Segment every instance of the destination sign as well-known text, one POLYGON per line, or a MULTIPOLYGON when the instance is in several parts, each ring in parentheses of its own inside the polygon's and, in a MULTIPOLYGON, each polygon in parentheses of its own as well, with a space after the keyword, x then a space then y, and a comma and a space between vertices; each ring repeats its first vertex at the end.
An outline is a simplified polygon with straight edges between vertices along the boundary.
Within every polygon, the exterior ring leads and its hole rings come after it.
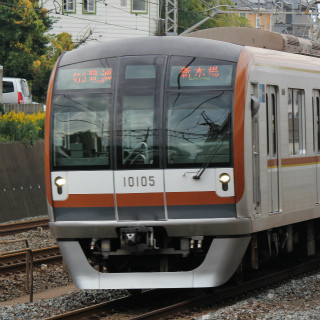
POLYGON ((56 87, 57 90, 89 89, 100 88, 111 88, 112 80, 112 68, 82 68, 80 69, 62 69, 58 70, 58 73, 56 87))
POLYGON ((170 87, 203 86, 230 86, 232 83, 232 79, 233 65, 199 65, 197 66, 171 66, 170 83, 170 87))

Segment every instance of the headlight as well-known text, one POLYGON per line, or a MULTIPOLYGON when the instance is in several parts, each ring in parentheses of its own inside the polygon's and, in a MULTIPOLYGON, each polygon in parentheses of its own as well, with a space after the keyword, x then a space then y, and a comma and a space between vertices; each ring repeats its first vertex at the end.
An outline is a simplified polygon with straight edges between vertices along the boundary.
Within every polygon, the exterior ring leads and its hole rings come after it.
POLYGON ((230 175, 226 173, 222 173, 219 177, 219 180, 222 184, 227 183, 230 181, 230 175))
POLYGON ((60 177, 57 177, 54 181, 54 182, 57 187, 57 192, 59 195, 63 193, 62 187, 66 184, 66 180, 63 178, 59 176, 60 177))
POLYGON ((225 173, 222 173, 221 175, 220 173, 219 180, 222 184, 222 189, 223 191, 227 191, 228 189, 228 184, 230 180, 231 179, 229 174, 225 173))
POLYGON ((61 186, 65 185, 66 181, 65 179, 61 177, 57 177, 55 180, 55 183, 57 187, 63 187, 61 186))

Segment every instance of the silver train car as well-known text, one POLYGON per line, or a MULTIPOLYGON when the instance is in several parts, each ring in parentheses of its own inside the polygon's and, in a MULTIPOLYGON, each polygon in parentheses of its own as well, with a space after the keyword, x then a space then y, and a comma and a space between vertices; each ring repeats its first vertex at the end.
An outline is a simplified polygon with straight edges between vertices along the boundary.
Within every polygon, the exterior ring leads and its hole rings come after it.
POLYGON ((81 48, 63 54, 57 62, 50 79, 47 102, 45 148, 45 165, 49 224, 76 285, 80 288, 97 289, 189 288, 218 286, 229 280, 237 270, 254 269, 282 254, 309 256, 317 253, 320 210, 320 117, 320 62, 318 58, 194 37, 149 37, 114 41, 81 48))

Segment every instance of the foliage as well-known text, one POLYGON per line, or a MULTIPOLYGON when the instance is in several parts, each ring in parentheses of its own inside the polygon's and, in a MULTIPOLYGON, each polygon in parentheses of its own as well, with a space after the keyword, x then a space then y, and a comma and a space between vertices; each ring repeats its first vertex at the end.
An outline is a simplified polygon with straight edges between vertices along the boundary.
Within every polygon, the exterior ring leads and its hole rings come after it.
POLYGON ((34 97, 39 97, 38 101, 43 101, 47 91, 47 86, 50 76, 51 71, 56 61, 61 54, 65 51, 72 50, 75 46, 73 42, 70 34, 64 32, 57 35, 50 37, 50 45, 48 45, 45 53, 37 58, 33 63, 33 72, 34 78, 32 82, 32 92, 34 97))
POLYGON ((15 113, 14 111, 9 112, 11 113, 6 113, 0 116, 0 141, 14 141, 28 143, 32 144, 36 141, 44 138, 44 131, 45 113, 41 112, 36 113, 27 115, 22 112, 15 113))
POLYGON ((49 16, 47 10, 39 5, 39 1, 35 0, 2 0, 0 4, 0 63, 3 67, 4 72, 4 76, 26 78, 30 84, 34 101, 45 102, 46 92, 51 70, 57 57, 64 51, 72 49, 73 46, 70 35, 65 33, 55 36, 49 36, 48 33, 54 21, 49 16))
MULTIPOLYGON (((231 10, 231 7, 235 4, 230 0, 218 0, 220 1, 213 0, 209 1, 209 0, 204 1, 198 0, 179 0, 179 11, 178 18, 179 28, 178 34, 191 27, 203 19, 211 15, 216 10, 222 11, 231 10)), ((224 14, 220 13, 216 14, 210 19, 196 29, 202 29, 218 27, 229 27, 233 26, 244 27, 249 27, 250 25, 249 21, 246 18, 238 16, 237 14, 224 14)))
POLYGON ((47 15, 47 11, 38 5, 38 1, 32 0, 2 0, 0 6, 0 22, 1 26, 0 31, 0 64, 3 65, 4 72, 4 76, 21 77, 30 80, 34 80, 33 69, 33 61, 39 56, 46 53, 46 45, 48 42, 48 38, 45 34, 52 25, 52 21, 47 15))

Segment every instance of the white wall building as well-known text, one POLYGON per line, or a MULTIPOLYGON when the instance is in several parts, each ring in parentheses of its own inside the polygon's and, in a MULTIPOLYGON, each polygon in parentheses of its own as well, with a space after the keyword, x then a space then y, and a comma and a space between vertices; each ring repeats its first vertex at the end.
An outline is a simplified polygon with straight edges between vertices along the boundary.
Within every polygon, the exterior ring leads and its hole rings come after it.
POLYGON ((159 19, 159 4, 160 0, 40 0, 44 8, 48 9, 51 16, 56 20, 50 33, 57 34, 64 32, 71 33, 73 42, 79 42, 84 38, 88 37, 87 43, 94 41, 102 41, 130 37, 155 35, 158 31, 159 19))

